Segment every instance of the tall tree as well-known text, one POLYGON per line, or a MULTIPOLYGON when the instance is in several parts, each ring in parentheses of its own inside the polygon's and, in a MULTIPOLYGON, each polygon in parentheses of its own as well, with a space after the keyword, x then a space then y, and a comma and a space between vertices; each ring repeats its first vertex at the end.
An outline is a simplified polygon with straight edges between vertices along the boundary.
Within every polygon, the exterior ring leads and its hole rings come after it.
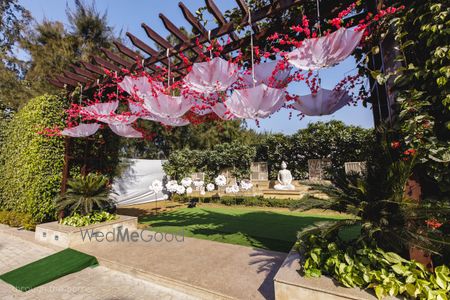
POLYGON ((65 28, 61 22, 52 22, 45 20, 41 23, 36 25, 28 34, 27 38, 21 40, 21 46, 29 53, 31 58, 28 71, 25 77, 32 87, 32 91, 34 95, 39 95, 46 92, 55 93, 59 90, 49 84, 47 79, 55 74, 61 73, 69 68, 69 65, 75 63, 80 60, 89 60, 92 55, 101 55, 101 48, 110 48, 113 38, 113 29, 108 24, 106 13, 97 12, 94 1, 90 6, 79 0, 75 0, 75 5, 73 9, 67 7, 66 12, 69 23, 69 27, 65 28))
POLYGON ((22 93, 23 87, 20 80, 24 72, 23 67, 23 62, 14 57, 14 50, 16 50, 17 42, 22 38, 24 29, 27 27, 31 19, 31 15, 24 7, 19 4, 17 0, 2 0, 0 3, 0 64, 0 111, 2 115, 1 119, 9 111, 14 110, 18 105, 18 100, 22 93))

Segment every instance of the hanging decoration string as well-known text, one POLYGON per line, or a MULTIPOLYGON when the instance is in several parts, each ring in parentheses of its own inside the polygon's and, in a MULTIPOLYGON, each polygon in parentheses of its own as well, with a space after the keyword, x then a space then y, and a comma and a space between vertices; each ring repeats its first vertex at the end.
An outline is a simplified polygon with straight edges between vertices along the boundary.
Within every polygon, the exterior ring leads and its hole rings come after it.
MULTIPOLYGON (((82 102, 82 96, 83 90, 83 86, 84 85, 80 84, 80 91, 79 104, 81 108, 82 102)), ((79 122, 81 122, 81 114, 79 114, 79 122)))
POLYGON ((210 45, 210 51, 209 49, 210 55, 210 59, 212 59, 212 48, 213 46, 211 40, 211 30, 209 30, 208 33, 208 38, 210 45))
POLYGON ((251 61, 252 75, 253 87, 257 86, 256 85, 255 73, 254 64, 254 49, 253 36, 252 21, 251 16, 250 3, 248 3, 249 8, 248 13, 248 21, 250 28, 250 39, 251 57, 251 61))
POLYGON ((166 51, 166 55, 168 62, 168 79, 167 77, 168 90, 170 87, 170 80, 171 70, 170 55, 169 57, 170 50, 168 47, 166 51))
MULTIPOLYGON (((321 29, 321 24, 320 7, 320 0, 316 0, 317 15, 318 29, 318 35, 320 38, 322 34, 321 29)), ((317 74, 319 86, 320 89, 321 87, 321 80, 320 76, 319 69, 317 69, 317 74)))

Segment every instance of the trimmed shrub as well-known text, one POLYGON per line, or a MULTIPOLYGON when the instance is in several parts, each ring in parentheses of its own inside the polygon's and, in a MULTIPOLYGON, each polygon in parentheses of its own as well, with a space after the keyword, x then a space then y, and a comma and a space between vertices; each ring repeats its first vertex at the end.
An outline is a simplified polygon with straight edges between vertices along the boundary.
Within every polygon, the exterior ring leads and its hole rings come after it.
POLYGON ((0 151, 0 208, 30 214, 36 222, 40 222, 54 219, 55 211, 53 200, 60 190, 64 157, 64 151, 63 138, 50 138, 36 133, 42 130, 56 125, 63 126, 64 110, 64 101, 56 96, 44 95, 30 100, 15 116, 8 124, 4 133, 4 139, 0 151))
POLYGON ((290 208, 295 206, 299 201, 304 201, 304 198, 309 196, 305 195, 302 199, 297 200, 295 199, 287 199, 265 198, 261 196, 224 196, 220 197, 216 196, 208 197, 189 197, 181 195, 172 195, 172 200, 177 201, 183 203, 191 202, 208 203, 215 203, 230 206, 238 205, 243 206, 266 207, 290 208))
POLYGON ((36 225, 31 214, 15 212, 16 211, 0 211, 0 223, 3 224, 8 225, 12 227, 24 227, 24 229, 29 230, 34 230, 36 225))

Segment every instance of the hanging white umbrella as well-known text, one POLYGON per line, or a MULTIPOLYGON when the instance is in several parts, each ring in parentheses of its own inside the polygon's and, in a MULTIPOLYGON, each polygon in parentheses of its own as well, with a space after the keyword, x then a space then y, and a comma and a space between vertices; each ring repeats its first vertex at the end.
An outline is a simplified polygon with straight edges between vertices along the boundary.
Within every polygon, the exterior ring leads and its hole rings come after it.
POLYGON ((276 70, 278 62, 276 61, 269 61, 271 62, 266 62, 254 65, 255 82, 253 83, 252 74, 246 74, 241 77, 246 85, 251 86, 255 83, 257 85, 263 83, 268 86, 275 87, 281 86, 285 84, 290 74, 292 67, 285 68, 284 70, 276 70))
POLYGON ((341 28, 336 31, 326 36, 316 38, 312 38, 303 40, 301 46, 286 55, 289 63, 302 70, 315 70, 333 66, 347 58, 354 50, 358 45, 363 35, 363 31, 356 31, 352 29, 341 28))
POLYGON ((164 118, 153 114, 147 110, 143 107, 139 105, 129 102, 129 107, 131 112, 139 116, 139 118, 156 122, 159 122, 163 124, 163 125, 176 127, 181 126, 185 126, 191 123, 187 120, 182 118, 164 118))
POLYGON ((81 123, 79 125, 69 128, 64 129, 61 133, 61 135, 72 137, 85 137, 90 136, 96 133, 100 127, 100 124, 96 123, 85 124, 81 123))
POLYGON ((299 100, 294 102, 292 105, 294 109, 298 110, 304 114, 310 116, 319 116, 332 114, 353 100, 348 93, 344 90, 329 90, 320 88, 316 94, 312 94, 301 96, 299 100))
POLYGON ((163 118, 179 118, 183 116, 186 112, 190 110, 193 105, 190 99, 183 96, 172 96, 161 93, 157 94, 159 95, 153 96, 148 95, 144 96, 144 108, 153 114, 163 118))
POLYGON ((282 107, 285 101, 285 90, 283 89, 271 88, 264 84, 261 84, 254 87, 245 89, 235 89, 232 94, 225 102, 225 104, 233 115, 240 118, 253 119, 265 118, 277 111, 282 107))
POLYGON ((130 125, 126 124, 109 124, 110 129, 116 134, 123 137, 132 138, 142 138, 143 136, 143 134, 135 129, 130 125))
POLYGON ((225 120, 231 120, 236 118, 236 116, 234 116, 223 102, 217 102, 212 106, 211 107, 212 110, 220 119, 225 120))
POLYGON ((212 93, 226 91, 238 78, 238 66, 235 64, 218 57, 206 62, 196 63, 193 64, 192 69, 184 79, 185 85, 190 89, 196 92, 209 94, 212 93))

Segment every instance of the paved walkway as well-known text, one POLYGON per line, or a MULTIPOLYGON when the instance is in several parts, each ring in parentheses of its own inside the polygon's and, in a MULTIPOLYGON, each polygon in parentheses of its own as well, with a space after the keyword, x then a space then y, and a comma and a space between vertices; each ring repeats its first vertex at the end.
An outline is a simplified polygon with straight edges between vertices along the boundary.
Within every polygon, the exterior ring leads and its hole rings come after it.
MULTIPOLYGON (((155 284, 154 283, 136 278, 127 274, 109 269, 103 266, 85 269, 80 272, 68 275, 52 282, 26 292, 19 291, 10 285, 0 280, 0 299, 4 300, 15 299, 43 299, 47 300, 56 299, 60 300, 69 299, 79 300, 84 299, 126 300, 143 299, 194 299, 194 298, 178 291, 155 284)), ((4 273, 54 253, 56 250, 45 247, 29 241, 0 232, 0 274, 4 273)))
POLYGON ((120 242, 95 241, 87 242, 75 248, 81 251, 95 256, 101 264, 127 271, 133 274, 140 274, 152 279, 159 279, 175 286, 187 286, 208 291, 216 295, 210 298, 263 299, 274 299, 273 278, 287 254, 241 246, 185 237, 182 241, 171 240, 170 235, 158 242, 154 239, 160 240, 162 235, 149 231, 143 231, 142 235, 147 241, 150 237, 154 237, 151 242, 142 241, 139 237, 137 241, 120 242))

